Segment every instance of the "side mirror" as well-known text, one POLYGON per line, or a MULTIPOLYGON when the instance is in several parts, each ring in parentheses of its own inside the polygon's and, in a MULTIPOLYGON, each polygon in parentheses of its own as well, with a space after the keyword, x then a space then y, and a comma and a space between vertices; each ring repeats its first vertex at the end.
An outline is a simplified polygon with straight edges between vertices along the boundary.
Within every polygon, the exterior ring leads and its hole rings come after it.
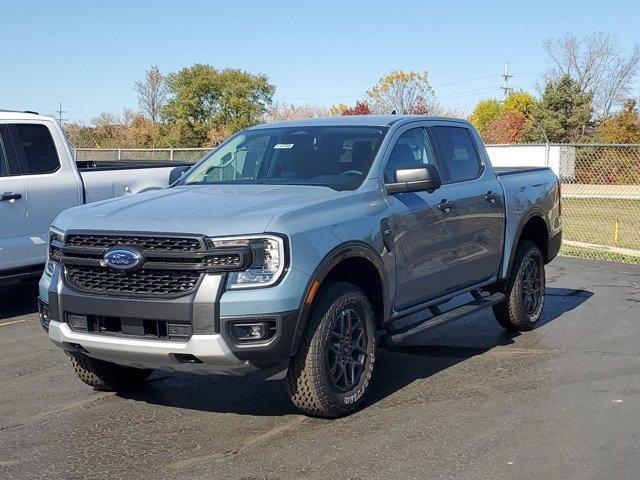
POLYGON ((407 192, 415 192, 424 191, 431 193, 436 190, 441 186, 442 182, 440 174, 436 166, 431 164, 428 164, 415 167, 400 168, 395 171, 395 183, 387 183, 386 188, 389 194, 393 194, 407 192))
POLYGON ((171 185, 181 178, 191 167, 192 166, 184 165, 183 166, 179 166, 174 168, 170 171, 169 178, 169 185, 171 185))

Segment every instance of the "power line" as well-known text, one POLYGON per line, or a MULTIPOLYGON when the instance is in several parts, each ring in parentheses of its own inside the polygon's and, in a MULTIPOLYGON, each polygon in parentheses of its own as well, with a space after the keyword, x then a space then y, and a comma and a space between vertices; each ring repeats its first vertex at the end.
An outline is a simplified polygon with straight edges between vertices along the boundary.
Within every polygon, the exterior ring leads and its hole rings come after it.
POLYGON ((476 89, 463 91, 449 94, 445 95, 441 95, 437 96, 438 99, 456 97, 460 96, 471 95, 479 93, 482 93, 495 90, 495 86, 489 86, 476 89))
MULTIPOLYGON (((514 90, 509 84, 509 79, 513 78, 517 75, 532 75, 528 73, 514 74, 510 74, 508 69, 509 67, 508 63, 505 63, 505 69, 503 74, 490 74, 468 78, 456 81, 442 83, 433 85, 433 89, 454 85, 491 78, 503 77, 504 84, 499 88, 503 90, 505 97, 514 90)), ((284 101, 307 100, 323 100, 358 99, 363 98, 366 94, 354 94, 352 95, 320 96, 296 97, 278 97, 277 100, 284 101)), ((448 93, 444 95, 436 95, 438 99, 443 98, 449 98, 459 96, 464 96, 476 93, 483 93, 496 88, 497 87, 485 87, 453 93, 448 93)))
MULTIPOLYGON (((279 97, 279 100, 303 100, 326 99, 339 99, 362 98, 364 94, 353 94, 348 95, 326 96, 293 97, 279 97)), ((484 75, 460 80, 432 85, 432 88, 436 89, 447 86, 460 84, 489 78, 494 78, 500 76, 497 74, 487 74, 489 75, 484 75)))
POLYGON ((468 82, 473 81, 490 78, 494 78, 498 76, 497 74, 488 74, 490 75, 485 75, 477 77, 462 80, 444 83, 439 84, 431 86, 435 89, 446 86, 459 84, 468 82))

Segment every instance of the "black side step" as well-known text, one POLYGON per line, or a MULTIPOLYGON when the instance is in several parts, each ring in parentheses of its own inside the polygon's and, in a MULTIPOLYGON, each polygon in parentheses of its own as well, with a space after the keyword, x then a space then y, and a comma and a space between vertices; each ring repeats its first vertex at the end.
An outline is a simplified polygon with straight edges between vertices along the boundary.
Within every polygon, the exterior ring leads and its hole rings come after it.
POLYGON ((461 318, 505 300, 505 295, 501 293, 495 293, 491 295, 477 298, 468 303, 443 313, 439 313, 430 318, 401 328, 397 330, 392 330, 386 335, 382 339, 383 344, 387 346, 401 346, 405 344, 406 340, 429 329, 437 327, 461 318))

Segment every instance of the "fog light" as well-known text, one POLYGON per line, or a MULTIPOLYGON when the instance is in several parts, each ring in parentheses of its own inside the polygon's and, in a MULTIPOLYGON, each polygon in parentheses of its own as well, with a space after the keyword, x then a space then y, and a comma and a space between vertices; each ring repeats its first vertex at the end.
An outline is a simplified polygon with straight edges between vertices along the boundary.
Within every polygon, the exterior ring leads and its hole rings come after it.
POLYGON ((262 340, 266 338, 268 330, 266 322, 259 322, 255 323, 245 323, 233 324, 231 327, 231 332, 234 338, 239 341, 253 341, 262 340))
POLYGON ((48 331, 50 321, 50 317, 49 306, 45 303, 38 299, 38 304, 39 316, 41 325, 44 329, 48 331))

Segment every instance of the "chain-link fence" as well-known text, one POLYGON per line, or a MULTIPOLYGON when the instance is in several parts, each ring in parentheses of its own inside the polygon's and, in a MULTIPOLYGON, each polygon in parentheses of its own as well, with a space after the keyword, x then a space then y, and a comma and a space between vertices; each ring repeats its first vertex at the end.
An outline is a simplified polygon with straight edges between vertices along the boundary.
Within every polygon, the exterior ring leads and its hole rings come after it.
POLYGON ((563 200, 563 225, 565 241, 563 247, 564 253, 609 260, 628 260, 640 264, 640 145, 578 145, 567 148, 560 160, 560 164, 568 166, 567 171, 561 173, 563 200))
POLYGON ((563 216, 563 254, 590 258, 640 263, 640 145, 577 144, 573 145, 511 145, 489 146, 488 150, 493 162, 501 166, 516 165, 549 165, 562 180, 563 216))
POLYGON ((139 148, 129 149, 108 149, 86 148, 78 148, 74 150, 75 160, 82 162, 95 162, 130 161, 134 162, 147 161, 172 161, 178 163, 195 163, 212 149, 208 148, 180 148, 146 149, 139 148))

